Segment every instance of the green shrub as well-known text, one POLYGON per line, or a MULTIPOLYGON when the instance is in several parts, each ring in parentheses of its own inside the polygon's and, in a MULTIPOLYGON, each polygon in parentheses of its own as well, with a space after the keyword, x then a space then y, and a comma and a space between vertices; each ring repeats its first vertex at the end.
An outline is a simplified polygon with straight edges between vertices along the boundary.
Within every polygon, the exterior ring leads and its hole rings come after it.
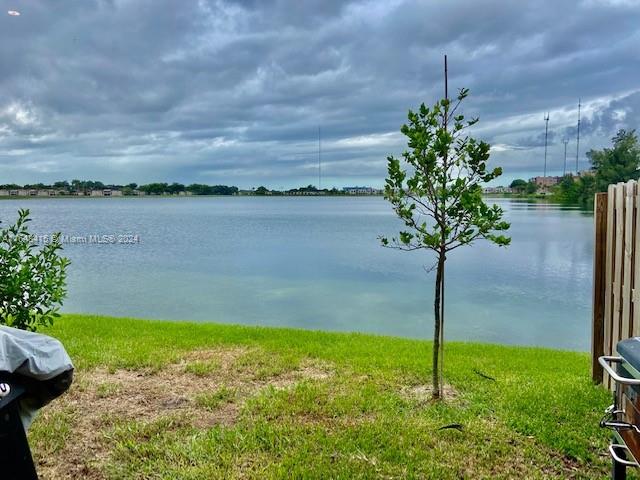
POLYGON ((53 235, 51 241, 39 248, 33 237, 28 230, 29 210, 21 209, 14 225, 0 230, 0 323, 17 328, 34 331, 40 326, 51 325, 55 318, 59 317, 59 309, 66 294, 66 268, 71 262, 58 254, 62 248, 59 234, 53 235))

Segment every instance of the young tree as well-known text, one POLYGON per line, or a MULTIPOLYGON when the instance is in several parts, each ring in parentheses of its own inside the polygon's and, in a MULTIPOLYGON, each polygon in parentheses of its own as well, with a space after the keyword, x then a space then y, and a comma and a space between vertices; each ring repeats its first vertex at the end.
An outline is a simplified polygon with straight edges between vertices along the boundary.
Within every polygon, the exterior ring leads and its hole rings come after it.
POLYGON ((66 269, 70 262, 59 254, 61 247, 58 234, 38 250, 27 227, 29 221, 29 210, 20 210, 18 219, 14 225, 0 231, 0 323, 17 328, 34 331, 41 325, 50 325, 59 315, 59 308, 66 294, 66 269))
POLYGON ((500 234, 509 228, 509 224, 503 220, 503 211, 498 205, 488 206, 482 199, 482 185, 502 175, 501 168, 487 169, 490 145, 465 135, 465 129, 475 124, 477 119, 465 121, 464 116, 456 113, 461 103, 468 95, 468 89, 461 89, 454 106, 447 97, 445 87, 445 98, 428 109, 423 103, 417 112, 409 111, 407 124, 402 126, 401 131, 408 139, 409 150, 402 153, 402 161, 392 156, 388 157, 388 174, 384 194, 398 216, 408 228, 400 232, 397 238, 380 237, 384 246, 409 251, 421 249, 432 250, 437 255, 434 304, 433 368, 432 381, 434 399, 441 398, 443 331, 444 320, 445 262, 449 252, 459 247, 472 244, 476 239, 485 239, 503 247, 510 243, 510 238, 500 234))

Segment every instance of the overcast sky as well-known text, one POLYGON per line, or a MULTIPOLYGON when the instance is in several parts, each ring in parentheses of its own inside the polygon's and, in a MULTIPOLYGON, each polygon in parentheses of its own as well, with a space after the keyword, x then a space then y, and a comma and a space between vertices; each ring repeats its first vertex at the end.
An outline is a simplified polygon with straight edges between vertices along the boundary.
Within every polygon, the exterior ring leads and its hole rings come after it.
POLYGON ((605 147, 618 128, 637 128, 640 123, 640 0, 599 0, 539 2, 480 0, 347 2, 328 0, 255 1, 157 0, 0 0, 0 183, 48 182, 63 179, 95 179, 110 183, 171 181, 279 188, 318 182, 318 128, 321 127, 323 186, 382 185, 386 170, 386 155, 403 151, 403 137, 398 132, 409 108, 433 102, 443 94, 442 57, 449 55, 450 88, 471 88, 464 114, 481 117, 474 135, 492 144, 492 161, 505 169, 504 182, 543 173, 544 113, 549 110, 549 173, 563 173, 563 138, 568 138, 569 167, 575 171, 577 104, 582 97, 580 169, 587 167, 586 150, 605 147), (9 9, 21 12, 21 16, 8 15, 9 9))

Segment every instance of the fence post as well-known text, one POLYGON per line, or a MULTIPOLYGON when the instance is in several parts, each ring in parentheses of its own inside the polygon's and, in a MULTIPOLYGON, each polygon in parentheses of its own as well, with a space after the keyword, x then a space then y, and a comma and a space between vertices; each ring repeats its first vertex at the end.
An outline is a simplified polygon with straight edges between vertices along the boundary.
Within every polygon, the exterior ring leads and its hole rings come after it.
POLYGON ((595 229, 594 254, 593 297, 592 342, 591 348, 592 368, 592 380, 597 383, 602 383, 603 379, 603 371, 598 362, 598 357, 604 354, 604 328, 605 306, 605 265, 607 246, 607 210, 608 196, 606 192, 595 194, 594 209, 594 223, 595 229))

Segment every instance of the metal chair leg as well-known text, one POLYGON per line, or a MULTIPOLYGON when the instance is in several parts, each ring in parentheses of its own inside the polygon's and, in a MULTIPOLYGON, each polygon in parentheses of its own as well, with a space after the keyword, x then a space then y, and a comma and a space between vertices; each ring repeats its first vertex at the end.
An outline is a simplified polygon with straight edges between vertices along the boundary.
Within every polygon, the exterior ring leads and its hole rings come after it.
MULTIPOLYGON (((626 480, 626 465, 613 459, 612 460, 612 474, 611 476, 612 480, 626 480)), ((617 449, 616 453, 622 458, 626 458, 626 455, 623 449, 617 449)))

